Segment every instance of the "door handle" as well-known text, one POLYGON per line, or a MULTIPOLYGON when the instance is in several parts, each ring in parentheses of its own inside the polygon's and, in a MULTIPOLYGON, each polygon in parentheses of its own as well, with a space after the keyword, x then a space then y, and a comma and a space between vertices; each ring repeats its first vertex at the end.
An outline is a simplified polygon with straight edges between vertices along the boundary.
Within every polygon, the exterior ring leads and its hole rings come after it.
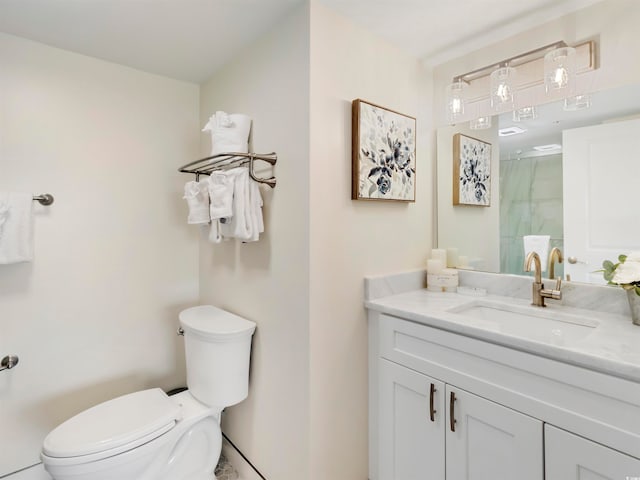
POLYGON ((455 432, 455 426, 456 422, 454 414, 455 414, 454 406, 456 399, 455 393, 452 391, 450 394, 450 428, 451 432, 455 432))
POLYGON ((430 419, 433 423, 435 420, 435 415, 436 411, 434 408, 434 400, 435 392, 437 391, 434 384, 432 383, 431 382, 430 389, 430 419))

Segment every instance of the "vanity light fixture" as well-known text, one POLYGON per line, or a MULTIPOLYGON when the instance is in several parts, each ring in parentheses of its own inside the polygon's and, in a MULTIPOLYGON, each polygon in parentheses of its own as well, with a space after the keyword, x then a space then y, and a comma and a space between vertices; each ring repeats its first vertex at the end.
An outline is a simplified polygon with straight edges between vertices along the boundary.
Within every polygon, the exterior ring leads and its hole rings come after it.
POLYGON ((492 122, 492 118, 489 114, 489 116, 485 116, 479 117, 470 121, 469 128, 473 130, 480 130, 487 129, 491 128, 492 122))
POLYGON ((585 109, 591 107, 591 96, 588 94, 582 94, 565 98, 564 103, 563 109, 566 111, 575 111, 585 109))
POLYGON ((464 114, 465 105, 464 90, 467 88, 468 84, 460 80, 459 79, 446 87, 447 109, 449 121, 454 121, 462 115, 464 114))
MULTIPOLYGON (((479 108, 478 117, 497 112, 514 111, 514 121, 532 120, 538 116, 533 103, 529 105, 528 101, 517 101, 521 90, 525 93, 529 93, 532 86, 544 84, 546 94, 550 99, 567 98, 567 109, 578 109, 582 106, 574 106, 571 98, 575 93, 575 78, 577 72, 584 72, 596 69, 595 52, 595 41, 589 40, 571 48, 563 41, 558 41, 454 77, 451 84, 446 87, 447 117, 452 121, 464 117, 469 118, 468 111, 465 115, 465 104, 487 105, 482 102, 488 97, 490 106, 479 108), (518 79, 516 84, 516 68, 518 72, 518 79)), ((475 129, 480 124, 484 127, 487 122, 475 120, 475 129)))
POLYGON ((518 122, 536 119, 538 115, 535 106, 528 106, 513 110, 513 118, 512 116, 514 122, 518 122))

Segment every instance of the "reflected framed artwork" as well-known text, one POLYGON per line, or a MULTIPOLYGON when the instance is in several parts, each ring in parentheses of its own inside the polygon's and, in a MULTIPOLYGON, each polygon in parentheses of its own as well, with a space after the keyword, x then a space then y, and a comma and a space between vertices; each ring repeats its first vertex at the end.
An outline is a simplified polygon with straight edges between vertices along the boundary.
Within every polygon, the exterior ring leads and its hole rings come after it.
POLYGON ((360 99, 352 101, 352 200, 384 200, 408 202, 415 202, 416 172, 416 119, 400 113, 360 99))
POLYGON ((490 206, 491 202, 491 144, 459 133, 454 135, 453 140, 453 205, 486 206, 490 206))

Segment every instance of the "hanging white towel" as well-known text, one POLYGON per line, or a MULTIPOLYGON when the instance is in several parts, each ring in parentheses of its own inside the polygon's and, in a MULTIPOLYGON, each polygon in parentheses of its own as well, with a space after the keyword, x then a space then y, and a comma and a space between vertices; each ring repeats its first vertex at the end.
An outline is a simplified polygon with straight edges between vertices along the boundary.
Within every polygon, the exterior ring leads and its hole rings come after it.
POLYGON ((238 169, 233 169, 228 171, 218 171, 212 172, 208 182, 210 201, 210 208, 211 226, 209 234, 209 241, 213 243, 219 243, 223 240, 222 231, 222 225, 230 221, 233 214, 233 202, 235 179, 238 169))
POLYGON ((257 185, 250 177, 249 172, 247 167, 238 167, 225 172, 232 177, 234 181, 233 200, 233 215, 229 218, 225 218, 226 222, 220 224, 220 232, 223 238, 228 239, 233 238, 238 239, 244 242, 251 242, 259 240, 259 235, 264 229, 261 207, 262 205, 262 199, 257 185))
POLYGON ((541 271, 545 272, 547 268, 547 262, 549 250, 550 239, 550 235, 528 235, 523 237, 525 258, 529 252, 535 251, 539 255, 541 264, 541 271))
POLYGON ((238 167, 225 172, 234 179, 233 200, 233 213, 232 217, 220 225, 220 229, 221 233, 224 238, 235 238, 244 241, 248 241, 253 237, 253 233, 251 229, 251 221, 249 205, 250 198, 249 185, 249 176, 247 167, 238 167))
POLYGON ((249 181, 250 187, 250 210, 252 225, 252 237, 250 241, 259 241, 259 234, 264 232, 264 224, 262 212, 263 201, 261 195, 259 186, 257 182, 251 180, 249 181))
POLYGON ((233 212, 234 173, 231 171, 213 171, 208 180, 208 186, 210 201, 210 216, 212 220, 231 217, 233 212))
POLYGON ((0 264, 7 264, 23 262, 28 262, 33 260, 33 198, 32 194, 22 193, 0 193, 0 264))
POLYGON ((208 224, 210 221, 209 198, 208 181, 199 181, 201 182, 190 181, 185 184, 184 191, 184 198, 187 202, 189 208, 188 221, 189 224, 208 224))
POLYGON ((218 110, 214 115, 212 115, 202 131, 211 133, 211 138, 212 146, 211 155, 233 152, 244 153, 248 153, 248 142, 251 126, 251 117, 241 114, 228 114, 218 110))

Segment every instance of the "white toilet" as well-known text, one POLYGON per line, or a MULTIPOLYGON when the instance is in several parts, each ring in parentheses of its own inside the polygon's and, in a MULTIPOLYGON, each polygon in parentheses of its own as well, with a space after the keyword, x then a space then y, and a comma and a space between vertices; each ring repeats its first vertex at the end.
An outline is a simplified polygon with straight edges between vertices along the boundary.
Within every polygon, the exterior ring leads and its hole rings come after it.
POLYGON ((255 330, 255 323, 209 305, 190 308, 180 313, 179 318, 181 326, 179 333, 184 334, 188 390, 169 397, 160 389, 145 390, 115 398, 84 411, 58 426, 45 438, 41 455, 44 467, 54 480, 212 480, 221 449, 220 417, 222 410, 243 400, 248 395, 248 378, 251 338, 255 330))

